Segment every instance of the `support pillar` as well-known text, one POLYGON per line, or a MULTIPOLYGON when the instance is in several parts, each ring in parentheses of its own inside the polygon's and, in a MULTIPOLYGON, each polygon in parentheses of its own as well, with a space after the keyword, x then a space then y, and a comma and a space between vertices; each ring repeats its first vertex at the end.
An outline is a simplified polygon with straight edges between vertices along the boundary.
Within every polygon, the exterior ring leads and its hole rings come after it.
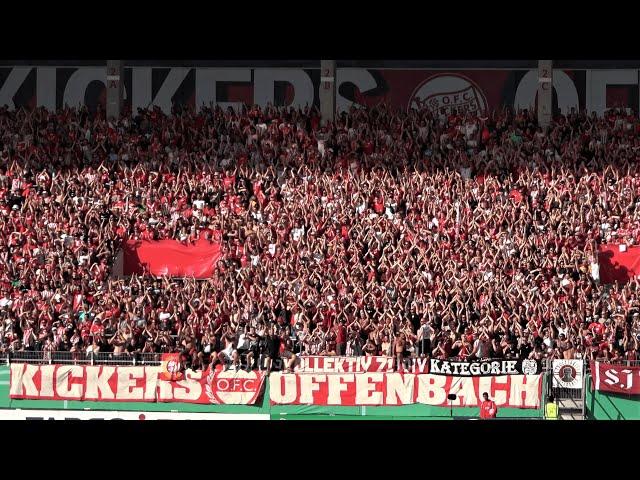
POLYGON ((552 119, 553 85, 553 64, 552 60, 538 60, 538 83, 537 106, 538 121, 540 126, 544 128, 548 127, 552 119))
POLYGON ((107 90, 106 111, 107 119, 111 120, 114 119, 116 120, 120 118, 123 102, 123 83, 124 79, 123 72, 123 62, 120 60, 107 60, 107 76, 106 80, 107 90))
POLYGON ((328 121, 333 122, 336 108, 336 89, 335 74, 336 64, 335 60, 321 60, 321 72, 319 96, 321 117, 321 125, 325 125, 328 121))

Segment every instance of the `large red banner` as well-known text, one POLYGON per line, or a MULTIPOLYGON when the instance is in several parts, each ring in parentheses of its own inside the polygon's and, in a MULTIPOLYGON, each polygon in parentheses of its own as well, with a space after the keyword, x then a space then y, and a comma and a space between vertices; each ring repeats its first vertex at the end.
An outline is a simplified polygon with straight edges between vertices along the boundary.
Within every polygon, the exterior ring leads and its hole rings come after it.
POLYGON ((629 247, 626 251, 621 252, 618 244, 605 244, 599 246, 598 261, 599 259, 600 275, 601 281, 605 283, 612 283, 616 282, 625 283, 640 273, 640 247, 634 246, 629 247))
MULTIPOLYGON (((336 68, 336 111, 346 111, 353 105, 371 105, 382 103, 401 109, 421 105, 433 110, 476 111, 486 109, 498 109, 504 106, 528 108, 535 105, 538 82, 538 69, 481 68, 436 69, 336 68)), ((125 93, 125 105, 133 111, 153 105, 169 114, 173 104, 188 105, 196 108, 213 103, 223 106, 249 104, 303 107, 318 104, 322 73, 319 68, 234 68, 170 67, 160 65, 152 67, 125 67, 122 80, 125 93)), ((83 67, 17 66, 0 68, 0 87, 7 104, 12 108, 44 106, 52 110, 68 105, 86 105, 92 110, 99 104, 105 107, 107 70, 104 65, 99 67, 83 67)), ((586 88, 587 70, 556 70, 553 76, 554 104, 565 112, 589 105, 600 114, 605 108, 621 104, 637 108, 638 100, 637 72, 633 70, 606 70, 590 76, 590 90, 586 88)))
POLYGON ((131 240, 124 243, 124 275, 151 273, 156 276, 193 277, 201 279, 211 277, 215 270, 217 262, 221 255, 220 245, 201 238, 195 245, 186 246, 174 240, 150 241, 135 241, 131 240))
POLYGON ((487 392, 498 406, 521 408, 539 408, 542 394, 542 375, 510 375, 487 377, 459 377, 423 374, 382 373, 308 374, 290 374, 272 373, 270 377, 270 400, 272 404, 294 404, 360 406, 381 406, 404 405, 419 403, 436 406, 475 407, 482 401, 482 393, 487 392), (452 393, 456 394, 456 400, 449 401, 447 396, 452 393))
POLYGON ((599 362, 591 362, 592 382, 592 390, 631 395, 640 395, 640 367, 633 366, 615 365, 606 364, 599 362))
MULTIPOLYGON (((538 69, 494 68, 491 61, 485 69, 478 69, 476 63, 467 68, 336 68, 336 111, 346 111, 353 105, 372 105, 384 102, 396 109, 422 105, 435 111, 439 109, 465 111, 491 110, 509 106, 515 108, 530 108, 536 104, 538 81, 538 69)), ((173 104, 189 105, 198 109, 210 103, 238 108, 244 103, 249 104, 303 107, 319 104, 322 73, 319 68, 293 68, 269 67, 268 62, 239 68, 171 67, 164 61, 155 66, 133 66, 125 68, 121 80, 125 93, 124 104, 132 111, 149 106, 159 107, 168 115, 173 104)), ((45 106, 52 111, 70 105, 85 105, 93 111, 99 103, 105 108, 107 77, 107 66, 76 67, 48 65, 38 66, 0 66, 0 93, 10 108, 45 106)), ((638 88, 637 69, 610 69, 586 70, 580 69, 553 69, 553 105, 565 113, 587 107, 601 116, 607 108, 622 106, 636 110, 638 105, 638 88)))
POLYGON ((166 381, 161 378, 164 368, 155 366, 138 367, 11 364, 10 398, 18 399, 68 400, 114 402, 176 402, 210 404, 255 404, 263 390, 265 375, 261 372, 209 370, 196 372, 191 370, 184 371, 184 379, 177 381, 166 381))

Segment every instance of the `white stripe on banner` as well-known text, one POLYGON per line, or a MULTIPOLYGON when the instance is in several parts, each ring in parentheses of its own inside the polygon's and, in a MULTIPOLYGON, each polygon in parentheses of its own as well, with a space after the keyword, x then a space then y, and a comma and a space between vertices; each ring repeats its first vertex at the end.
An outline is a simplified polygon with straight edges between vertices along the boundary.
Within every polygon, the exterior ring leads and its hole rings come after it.
POLYGON ((9 385, 10 382, 8 381, 0 381, 0 385, 9 385))
POLYGON ((595 363, 596 370, 595 375, 596 373, 596 377, 595 390, 599 390, 600 388, 600 382, 599 367, 599 363, 597 360, 595 363))
POLYGON ((0 376, 5 375, 9 376, 8 375, 10 374, 10 370, 7 368, 8 369, 4 369, 0 370, 0 376))
POLYGON ((230 414, 208 413, 193 413, 187 412, 183 413, 163 412, 128 411, 93 411, 69 410, 65 411, 55 410, 40 410, 18 409, 14 410, 4 409, 0 409, 0 420, 22 420, 26 419, 41 420, 63 420, 67 419, 80 420, 132 420, 136 421, 145 420, 261 420, 270 420, 269 414, 230 414))

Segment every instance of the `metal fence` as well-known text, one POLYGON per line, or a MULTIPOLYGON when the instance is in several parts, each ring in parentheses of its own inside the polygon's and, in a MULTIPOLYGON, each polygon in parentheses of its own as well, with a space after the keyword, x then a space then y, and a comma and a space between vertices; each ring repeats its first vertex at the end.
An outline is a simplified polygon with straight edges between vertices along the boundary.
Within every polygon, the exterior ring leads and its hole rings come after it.
POLYGON ((640 366, 640 360, 626 360, 612 361, 609 360, 605 361, 599 361, 599 363, 607 364, 608 365, 627 366, 632 367, 636 367, 640 366))
POLYGON ((161 353, 135 353, 131 354, 127 353, 101 352, 94 353, 59 351, 52 352, 42 351, 19 351, 0 354, 0 363, 6 364, 17 363, 44 364, 96 365, 143 366, 158 366, 161 362, 161 353))

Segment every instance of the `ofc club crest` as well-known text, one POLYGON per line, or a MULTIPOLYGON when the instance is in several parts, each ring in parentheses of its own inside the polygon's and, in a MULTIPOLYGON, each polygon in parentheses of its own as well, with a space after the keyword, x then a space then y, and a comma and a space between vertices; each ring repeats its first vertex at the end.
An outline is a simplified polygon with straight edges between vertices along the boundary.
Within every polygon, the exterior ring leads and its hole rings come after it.
POLYGON ((261 387, 266 375, 262 372, 238 370, 240 371, 223 371, 219 365, 218 368, 210 368, 206 378, 205 393, 210 403, 215 404, 253 404, 262 391, 261 387))
POLYGON ((484 93, 477 84, 470 79, 460 74, 447 73, 432 76, 421 83, 414 91, 410 99, 408 107, 417 109, 426 107, 431 113, 439 113, 443 107, 447 115, 451 114, 454 108, 458 113, 468 113, 476 114, 488 110, 488 104, 484 93))

